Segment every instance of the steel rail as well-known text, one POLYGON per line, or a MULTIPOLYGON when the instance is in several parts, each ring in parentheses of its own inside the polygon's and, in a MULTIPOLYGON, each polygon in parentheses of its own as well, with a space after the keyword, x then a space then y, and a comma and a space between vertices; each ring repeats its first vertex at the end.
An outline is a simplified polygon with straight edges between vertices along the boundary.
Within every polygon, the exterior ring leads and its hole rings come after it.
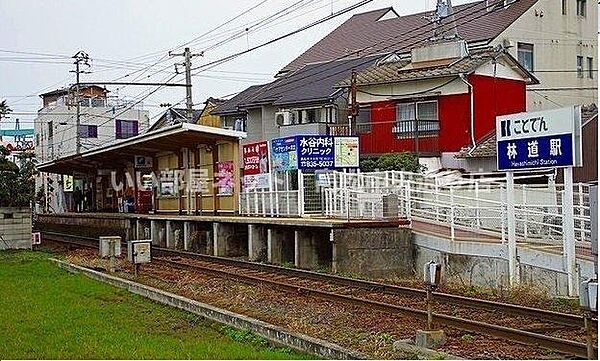
MULTIPOLYGON (((349 296, 286 283, 276 280, 264 278, 217 269, 204 266, 187 264, 158 257, 155 262, 164 264, 174 268, 191 271, 200 271, 207 274, 256 285, 270 284, 290 292, 306 295, 313 295, 317 297, 382 311, 393 314, 401 313, 427 321, 427 311, 349 296)), ((485 334, 523 344, 534 345, 571 355, 587 357, 587 348, 586 344, 525 331, 441 314, 433 313, 434 322, 450 327, 460 329, 465 331, 485 334)), ((597 347, 594 351, 597 355, 597 347)))
MULTIPOLYGON (((329 282, 344 286, 359 288, 371 291, 376 291, 392 295, 420 297, 425 297, 426 291, 420 289, 387 284, 378 282, 356 279, 312 271, 287 268, 279 266, 209 255, 152 246, 153 253, 171 256, 177 256, 234 266, 243 267, 259 271, 270 272, 277 272, 289 276, 306 278, 325 282, 329 282)), ((437 292, 433 292, 436 301, 446 303, 493 311, 498 311, 513 315, 530 317, 567 326, 584 327, 584 318, 580 315, 558 312, 513 304, 479 299, 459 295, 437 292)), ((97 242, 97 238, 72 235, 56 232, 44 232, 44 234, 55 235, 65 237, 86 239, 97 242)), ((597 323, 593 324, 597 329, 597 323)))
MULTIPOLYGON (((312 271, 286 268, 284 267, 240 260, 223 257, 206 255, 157 247, 152 249, 159 254, 184 257, 235 266, 244 267, 258 271, 275 272, 290 276, 307 278, 320 281, 335 283, 339 285, 352 287, 381 292, 392 295, 399 295, 421 297, 425 298, 426 291, 420 289, 387 284, 378 282, 356 279, 312 271)), ((530 317, 572 327, 584 327, 584 318, 578 315, 558 312, 519 305, 479 299, 439 292, 433 292, 436 301, 492 311, 498 311, 513 315, 530 317)))
MULTIPOLYGON (((162 258, 154 258, 155 263, 162 263, 175 268, 193 271, 199 271, 216 276, 256 285, 272 284, 290 292, 316 296, 322 298, 370 308, 393 314, 400 313, 423 320, 427 320, 427 311, 375 301, 286 283, 279 281, 265 278, 197 265, 192 265, 162 258)), ((433 321, 443 325, 471 332, 486 334, 491 336, 514 341, 518 343, 534 345, 571 355, 587 357, 587 349, 586 344, 497 325, 446 315, 433 313, 433 321)), ((198 254, 154 247, 154 252, 180 255, 205 256, 198 254)), ((225 260, 230 264, 235 266, 241 263, 248 263, 254 265, 261 265, 254 263, 234 260, 222 257, 208 256, 210 259, 217 258, 225 260)), ((98 248, 98 246, 87 243, 71 241, 52 239, 61 242, 92 248, 98 248)), ((95 238, 63 234, 56 232, 44 232, 62 237, 90 239, 95 241, 95 238)), ((359 281, 368 284, 374 282, 357 280, 336 276, 344 281, 359 281)), ((273 266, 277 270, 282 269, 288 271, 299 271, 273 266)), ((422 290, 406 288, 412 292, 418 292, 422 290)), ((382 284, 373 284, 389 287, 399 287, 382 284)), ((307 271, 318 276, 323 274, 307 271)), ((594 352, 597 358, 597 348, 594 348, 594 352)), ((352 282, 347 285, 354 286, 352 282)), ((193 259, 198 257, 188 257, 193 259)), ((378 290, 378 288, 368 288, 378 290)))

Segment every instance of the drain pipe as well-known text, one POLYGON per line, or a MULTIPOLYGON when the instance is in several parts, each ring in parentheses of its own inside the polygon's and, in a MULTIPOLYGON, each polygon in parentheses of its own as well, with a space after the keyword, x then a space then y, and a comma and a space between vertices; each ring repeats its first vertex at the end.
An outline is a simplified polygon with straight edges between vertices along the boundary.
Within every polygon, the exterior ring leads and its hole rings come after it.
POLYGON ((468 153, 469 155, 475 148, 476 144, 474 136, 474 116, 473 112, 474 106, 474 102, 473 87, 471 83, 467 80, 465 74, 460 72, 459 76, 462 81, 467 85, 469 89, 470 99, 470 135, 472 146, 468 153))

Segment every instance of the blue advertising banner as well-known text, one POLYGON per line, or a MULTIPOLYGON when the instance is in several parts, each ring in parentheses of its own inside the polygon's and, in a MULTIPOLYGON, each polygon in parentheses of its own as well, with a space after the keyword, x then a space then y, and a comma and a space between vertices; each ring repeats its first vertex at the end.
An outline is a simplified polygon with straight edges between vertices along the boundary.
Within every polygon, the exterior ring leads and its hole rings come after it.
POLYGON ((535 112, 520 113, 496 117, 496 139, 497 161, 498 171, 504 171, 562 167, 581 166, 581 113, 579 107, 562 108, 535 112))
POLYGON ((334 136, 312 135, 307 135, 305 136, 296 136, 296 146, 298 161, 298 169, 305 170, 328 169, 334 169, 334 136))
POLYGON ((297 169, 297 161, 296 142, 295 137, 289 137, 285 138, 272 139, 271 143, 271 153, 274 171, 283 172, 297 169))

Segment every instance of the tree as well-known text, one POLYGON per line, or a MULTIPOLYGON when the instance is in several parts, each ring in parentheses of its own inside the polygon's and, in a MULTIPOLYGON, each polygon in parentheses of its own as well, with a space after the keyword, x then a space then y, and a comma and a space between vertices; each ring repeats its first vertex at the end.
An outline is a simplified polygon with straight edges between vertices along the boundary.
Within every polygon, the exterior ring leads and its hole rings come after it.
POLYGON ((8 105, 6 101, 7 100, 3 100, 1 101, 0 102, 0 119, 5 116, 12 112, 12 110, 8 105))
POLYGON ((37 172, 35 165, 35 155, 31 152, 26 152, 19 154, 17 158, 20 166, 9 160, 7 157, 10 153, 5 147, 0 146, 0 207, 25 207, 30 206, 35 197, 35 176, 37 172))
POLYGON ((387 171, 404 171, 418 173, 425 171, 427 168, 419 163, 418 158, 415 154, 408 152, 403 152, 401 153, 390 153, 384 154, 377 158, 368 158, 361 160, 360 167, 362 172, 387 171))

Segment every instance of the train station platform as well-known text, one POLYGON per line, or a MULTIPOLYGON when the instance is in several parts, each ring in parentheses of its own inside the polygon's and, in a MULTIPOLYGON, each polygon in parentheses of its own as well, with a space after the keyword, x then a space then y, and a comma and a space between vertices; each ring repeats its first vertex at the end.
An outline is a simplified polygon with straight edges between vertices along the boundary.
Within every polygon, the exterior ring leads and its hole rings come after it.
POLYGON ((288 264, 307 269, 327 269, 334 272, 366 275, 376 277, 412 273, 410 245, 411 235, 408 221, 403 219, 390 221, 326 219, 314 217, 290 218, 231 216, 203 216, 168 214, 98 213, 62 213, 58 214, 39 214, 36 219, 35 228, 45 234, 57 233, 96 238, 107 235, 119 235, 125 240, 138 239, 151 239, 154 245, 220 256, 237 257, 253 261, 288 264))
MULTIPOLYGON (((97 213, 64 213, 60 214, 39 214, 34 226, 44 234, 65 234, 96 238, 100 236, 118 235, 125 239, 151 239, 154 245, 206 254, 293 266, 304 269, 327 270, 336 273, 357 275, 374 278, 408 278, 420 275, 422 264, 434 260, 442 263, 446 279, 453 281, 496 288, 508 288, 507 269, 507 247, 500 237, 473 230, 454 230, 454 237, 450 237, 450 227, 421 220, 409 221, 405 219, 389 221, 331 219, 319 217, 282 217, 186 215, 168 214, 97 213)), ((517 247, 520 279, 556 295, 564 294, 568 286, 561 247, 518 242, 517 247)), ((579 275, 582 279, 593 276, 595 259, 583 250, 577 256, 579 275)))

